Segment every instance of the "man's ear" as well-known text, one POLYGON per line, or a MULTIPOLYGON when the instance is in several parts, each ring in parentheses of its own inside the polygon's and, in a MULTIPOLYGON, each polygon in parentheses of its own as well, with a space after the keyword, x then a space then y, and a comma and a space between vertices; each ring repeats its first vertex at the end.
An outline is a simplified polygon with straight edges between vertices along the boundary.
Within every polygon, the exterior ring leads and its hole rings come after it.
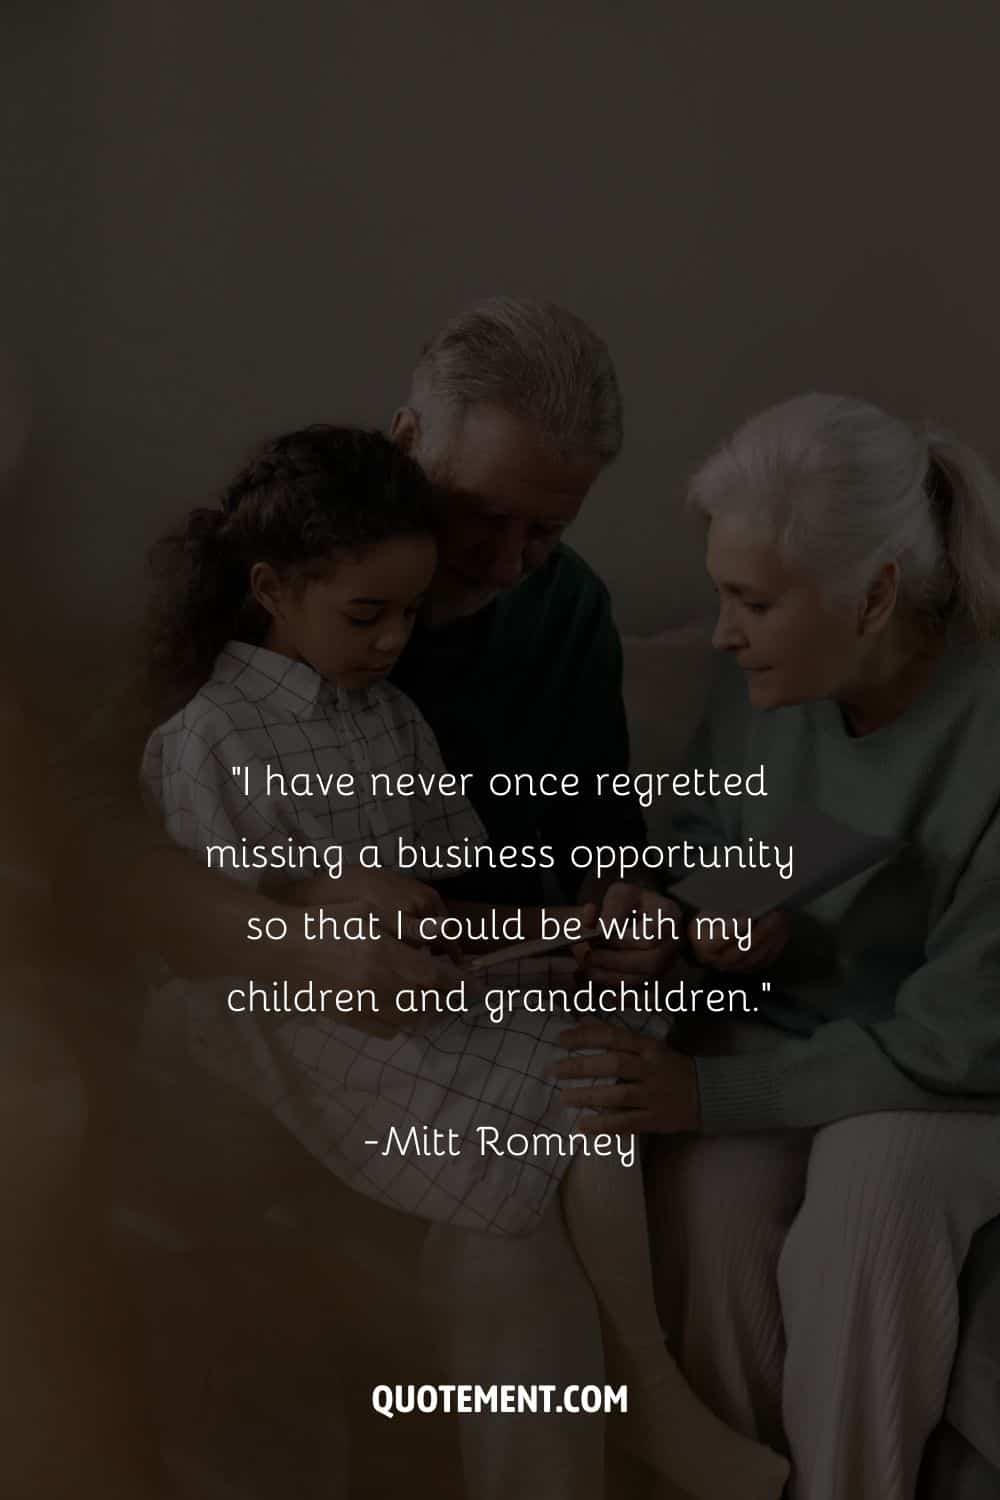
POLYGON ((859 635, 875 635, 886 627, 894 614, 898 598, 899 578, 898 564, 893 561, 883 565, 868 589, 860 609, 859 618, 859 635))
POLYGON ((252 566, 249 579, 251 592, 255 600, 259 604, 274 618, 278 618, 281 613, 283 591, 281 581, 271 564, 259 562, 252 566))
POLYGON ((412 455, 417 446, 420 435, 420 421, 418 413, 412 407, 404 406, 395 411, 390 428, 390 437, 406 454, 412 455))

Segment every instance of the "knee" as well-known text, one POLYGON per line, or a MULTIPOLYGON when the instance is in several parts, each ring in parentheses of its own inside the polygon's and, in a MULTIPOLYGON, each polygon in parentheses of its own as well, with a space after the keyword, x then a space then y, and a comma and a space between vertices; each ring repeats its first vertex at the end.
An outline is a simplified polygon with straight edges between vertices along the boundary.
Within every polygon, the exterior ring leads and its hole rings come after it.
POLYGON ((707 1233, 720 1242, 732 1228, 737 1238, 752 1228, 786 1230, 801 1194, 801 1179, 795 1163, 782 1142, 755 1138, 697 1136, 663 1143, 653 1152, 648 1169, 648 1194, 654 1235, 680 1228, 686 1237, 698 1238, 707 1233))
POLYGON ((844 1210, 868 1213, 876 1208, 885 1214, 917 1218, 934 1215, 947 1201, 949 1176, 947 1160, 935 1152, 933 1139, 935 1120, 933 1115, 888 1112, 851 1118, 819 1131, 815 1138, 809 1165, 806 1207, 819 1198, 833 1199, 844 1210))
POLYGON ((939 1260, 946 1265, 951 1259, 948 1219, 950 1195, 945 1164, 928 1147, 925 1121, 934 1117, 887 1113, 844 1120, 817 1133, 810 1160, 805 1198, 783 1248, 778 1274, 784 1292, 795 1282, 797 1264, 822 1256, 824 1264, 833 1269, 838 1257, 830 1251, 840 1246, 840 1260, 865 1278, 887 1264, 899 1275, 907 1265, 922 1265, 929 1275, 939 1260))
POLYGON ((772 1284, 781 1247, 801 1198, 805 1158, 795 1153, 794 1144, 764 1138, 695 1138, 670 1144, 651 1161, 649 1178, 650 1230, 657 1295, 669 1318, 683 1286, 689 1287, 694 1279, 709 1281, 718 1304, 737 1303, 745 1297, 748 1281, 772 1284))

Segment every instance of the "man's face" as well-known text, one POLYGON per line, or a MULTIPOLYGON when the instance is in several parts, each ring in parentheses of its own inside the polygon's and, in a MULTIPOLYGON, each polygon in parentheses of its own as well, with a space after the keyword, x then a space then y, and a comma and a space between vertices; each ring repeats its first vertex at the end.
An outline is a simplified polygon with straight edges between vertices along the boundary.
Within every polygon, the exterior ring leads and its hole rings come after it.
MULTIPOLYGON (((424 465, 435 487, 440 565, 431 592, 432 618, 438 622, 475 612, 544 563, 579 510, 601 467, 599 459, 569 460, 554 452, 535 423, 492 404, 469 407, 440 462, 429 461, 424 465)), ((416 416, 407 409, 397 415, 392 435, 422 461, 416 416)))

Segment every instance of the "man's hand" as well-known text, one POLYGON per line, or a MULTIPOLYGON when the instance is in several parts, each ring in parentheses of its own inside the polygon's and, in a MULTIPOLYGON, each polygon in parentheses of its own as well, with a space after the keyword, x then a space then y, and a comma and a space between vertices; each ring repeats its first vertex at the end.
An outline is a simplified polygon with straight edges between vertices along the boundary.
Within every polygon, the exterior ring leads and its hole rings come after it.
POLYGON ((552 1065, 550 1073, 567 1084, 559 1092, 566 1107, 596 1109, 600 1113, 574 1124, 574 1131, 628 1133, 697 1131, 700 1127, 700 1109, 696 1068, 692 1059, 653 1039, 639 1037, 622 1027, 600 1023, 583 1023, 560 1034, 560 1043, 569 1050, 604 1049, 595 1055, 571 1057, 552 1065), (590 1080, 582 1086, 572 1080, 590 1080))
MULTIPOLYGON (((734 937, 711 936, 711 927, 704 930, 702 936, 698 936, 697 919, 692 919, 688 931, 692 955, 696 963, 729 973, 742 973, 751 972, 774 963, 786 946, 790 933, 790 922, 786 912, 774 911, 751 925, 751 944, 745 951, 739 947, 734 937)), ((726 924, 728 932, 733 931, 733 919, 729 918, 726 924)))
POLYGON ((597 925, 599 918, 608 922, 630 920, 636 913, 640 933, 645 925, 649 932, 649 937, 597 938, 573 950, 581 967, 598 982, 610 983, 658 978, 667 970, 677 954, 679 946, 677 935, 682 931, 681 913, 676 904, 660 894, 635 885, 619 882, 608 887, 599 908, 595 902, 584 913, 583 926, 597 925))

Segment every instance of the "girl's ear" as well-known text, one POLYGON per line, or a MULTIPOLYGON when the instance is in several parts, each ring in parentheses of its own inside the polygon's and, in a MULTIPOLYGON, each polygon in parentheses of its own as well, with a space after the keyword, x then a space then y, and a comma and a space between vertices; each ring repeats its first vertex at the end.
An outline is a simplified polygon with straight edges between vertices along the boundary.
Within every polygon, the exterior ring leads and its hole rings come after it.
POLYGON ((259 562, 253 565, 250 571, 250 590, 255 600, 274 618, 279 618, 282 612, 283 590, 280 579, 271 564, 259 562))
POLYGON ((882 566, 869 588, 861 605, 859 616, 859 635, 871 635, 879 633, 889 622, 895 610, 898 596, 899 572, 897 562, 888 562, 882 566))
POLYGON ((412 408, 407 406, 398 409, 394 415, 390 429, 390 437, 406 454, 411 455, 417 445, 420 434, 420 423, 418 413, 412 408))

